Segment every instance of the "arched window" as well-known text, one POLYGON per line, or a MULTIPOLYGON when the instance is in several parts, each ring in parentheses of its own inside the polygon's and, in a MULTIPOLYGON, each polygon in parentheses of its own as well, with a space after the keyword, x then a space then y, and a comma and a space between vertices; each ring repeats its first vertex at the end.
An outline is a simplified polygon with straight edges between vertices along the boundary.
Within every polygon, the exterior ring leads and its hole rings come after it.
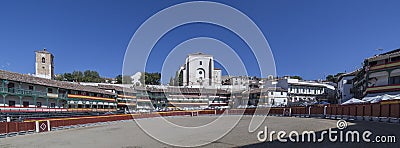
POLYGON ((42 57, 42 63, 45 63, 45 59, 46 58, 42 57))

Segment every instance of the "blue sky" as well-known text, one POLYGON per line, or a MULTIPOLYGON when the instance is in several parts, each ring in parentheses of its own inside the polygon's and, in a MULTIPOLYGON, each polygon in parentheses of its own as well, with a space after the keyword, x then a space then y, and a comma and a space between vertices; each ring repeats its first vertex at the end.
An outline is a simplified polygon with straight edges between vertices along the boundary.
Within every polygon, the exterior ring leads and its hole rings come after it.
MULTIPOLYGON (((283 0, 266 1, 262 0, 248 1, 238 1, 217 1, 240 10, 256 23, 267 39, 275 59, 276 68, 278 76, 289 75, 299 75, 306 79, 320 79, 329 74, 353 70, 361 66, 363 59, 387 51, 400 48, 400 41, 398 37, 400 33, 400 13, 398 9, 400 1, 392 0, 379 1, 373 0, 339 0, 333 1, 305 0, 301 1, 283 0), (383 51, 375 50, 382 47, 383 51)), ((0 0, 0 48, 1 52, 0 65, 1 69, 23 73, 34 73, 34 51, 45 47, 55 55, 55 73, 61 73, 87 69, 99 71, 102 76, 113 77, 121 73, 124 55, 131 38, 140 25, 151 16, 163 9, 185 1, 125 0, 114 1, 108 0, 87 0, 83 1, 73 0, 44 1, 0 0)), ((180 43, 191 38, 206 36, 219 39, 239 52, 247 46, 238 37, 224 28, 207 24, 196 23, 181 26, 167 33, 156 45, 153 50, 157 53, 149 63, 154 66, 146 68, 150 71, 161 71, 158 63, 162 63, 163 58, 157 58, 161 56, 166 56, 171 49, 180 43)), ((250 75, 257 75, 250 61, 249 66, 250 75)))

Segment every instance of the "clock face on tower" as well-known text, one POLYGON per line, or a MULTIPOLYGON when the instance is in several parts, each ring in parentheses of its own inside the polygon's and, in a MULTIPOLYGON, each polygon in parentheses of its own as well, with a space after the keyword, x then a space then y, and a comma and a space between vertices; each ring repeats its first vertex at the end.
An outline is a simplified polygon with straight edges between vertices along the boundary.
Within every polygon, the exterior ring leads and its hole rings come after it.
POLYGON ((45 54, 41 54, 41 57, 45 57, 45 54))

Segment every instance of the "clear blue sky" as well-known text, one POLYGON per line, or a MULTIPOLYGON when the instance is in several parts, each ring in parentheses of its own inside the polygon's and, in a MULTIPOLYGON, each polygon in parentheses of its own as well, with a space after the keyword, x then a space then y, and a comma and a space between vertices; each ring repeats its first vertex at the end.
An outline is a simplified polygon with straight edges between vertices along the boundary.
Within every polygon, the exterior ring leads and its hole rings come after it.
MULTIPOLYGON (((131 38, 139 26, 149 17, 163 9, 184 1, 144 0, 120 0, 116 1, 106 0, 56 0, 39 0, 35 1, 21 0, 0 0, 0 69, 24 73, 34 73, 34 51, 45 47, 55 55, 55 73, 61 73, 87 69, 99 71, 102 76, 113 77, 121 73, 124 54, 131 38)), ((231 6, 243 12, 255 22, 267 38, 275 59, 278 75, 299 75, 306 79, 319 79, 338 72, 351 71, 361 66, 363 59, 387 51, 400 48, 400 12, 398 8, 400 1, 394 0, 379 1, 375 0, 337 0, 333 1, 309 0, 298 1, 290 0, 281 0, 267 1, 263 0, 249 1, 238 1, 217 1, 231 6), (383 51, 377 51, 376 48, 383 48, 383 51)), ((246 48, 246 45, 224 28, 206 24, 188 24, 175 29, 167 34, 155 47, 155 51, 160 51, 160 55, 167 55, 165 51, 188 39, 207 35, 221 40, 236 49, 246 48)), ((159 66, 147 68, 151 71, 160 71, 159 66)), ((154 63, 160 63, 155 57, 154 63)))

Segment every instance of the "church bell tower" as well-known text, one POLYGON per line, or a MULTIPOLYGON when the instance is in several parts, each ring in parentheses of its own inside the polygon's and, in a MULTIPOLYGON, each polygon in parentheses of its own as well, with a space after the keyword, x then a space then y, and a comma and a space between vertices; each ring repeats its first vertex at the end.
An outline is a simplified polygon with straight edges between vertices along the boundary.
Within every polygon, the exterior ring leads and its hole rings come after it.
POLYGON ((54 64, 53 62, 54 56, 44 48, 45 49, 36 51, 35 50, 36 58, 35 68, 36 67, 35 75, 38 77, 49 79, 54 79, 54 64))

